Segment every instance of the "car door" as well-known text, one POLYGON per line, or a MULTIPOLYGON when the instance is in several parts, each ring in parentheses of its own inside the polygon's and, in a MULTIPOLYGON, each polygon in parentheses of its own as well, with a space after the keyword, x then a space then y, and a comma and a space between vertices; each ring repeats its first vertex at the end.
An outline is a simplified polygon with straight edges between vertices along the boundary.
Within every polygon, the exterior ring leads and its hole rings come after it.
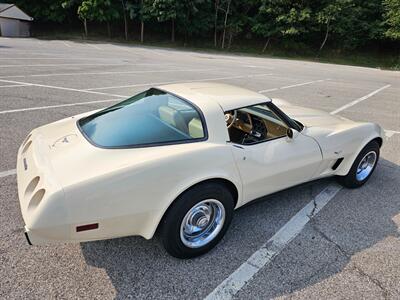
POLYGON ((315 173, 322 160, 322 156, 319 146, 315 140, 298 132, 294 138, 288 138, 287 136, 274 139, 251 145, 244 145, 231 143, 233 154, 242 179, 243 187, 243 201, 247 202, 268 194, 302 183, 310 180, 315 173))

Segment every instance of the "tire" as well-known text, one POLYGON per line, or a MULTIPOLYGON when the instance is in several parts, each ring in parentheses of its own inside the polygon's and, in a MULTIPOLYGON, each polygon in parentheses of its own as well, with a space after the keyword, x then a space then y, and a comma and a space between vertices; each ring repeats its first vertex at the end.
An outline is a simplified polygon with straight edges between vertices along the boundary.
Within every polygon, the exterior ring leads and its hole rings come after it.
POLYGON ((379 144, 375 141, 372 141, 364 147, 356 158, 347 175, 345 176, 339 177, 339 182, 344 186, 348 188, 356 188, 360 187, 367 182, 370 177, 374 171, 378 161, 379 160, 380 148, 379 144), (362 170, 358 168, 361 167, 360 164, 367 155, 369 158, 368 162, 372 162, 372 157, 375 157, 373 161, 373 165, 367 164, 370 168, 362 170))
POLYGON ((204 183, 196 186, 183 193, 173 204, 168 210, 163 219, 161 229, 161 240, 166 251, 171 255, 178 258, 191 258, 202 255, 212 249, 221 240, 228 228, 232 219, 234 207, 234 200, 230 191, 223 184, 209 183, 204 183), (202 229, 192 234, 190 234, 192 229, 202 229), (188 226, 194 224, 199 226, 188 226))

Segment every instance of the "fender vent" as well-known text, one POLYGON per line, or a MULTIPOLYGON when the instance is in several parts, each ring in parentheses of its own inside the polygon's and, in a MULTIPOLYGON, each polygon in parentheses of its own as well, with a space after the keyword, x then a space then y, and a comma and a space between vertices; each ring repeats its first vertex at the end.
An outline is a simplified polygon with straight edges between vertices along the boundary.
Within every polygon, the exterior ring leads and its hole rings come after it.
POLYGON ((337 160, 334 164, 333 163, 332 170, 336 170, 339 166, 343 160, 345 158, 340 158, 338 159, 337 160))

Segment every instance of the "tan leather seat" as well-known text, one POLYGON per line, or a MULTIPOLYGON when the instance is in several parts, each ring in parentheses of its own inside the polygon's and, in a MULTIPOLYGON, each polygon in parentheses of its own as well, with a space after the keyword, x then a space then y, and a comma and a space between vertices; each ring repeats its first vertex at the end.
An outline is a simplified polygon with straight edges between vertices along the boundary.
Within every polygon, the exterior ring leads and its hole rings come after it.
POLYGON ((200 138, 204 137, 204 133, 202 124, 201 120, 197 118, 193 118, 189 123, 188 125, 189 129, 189 135, 193 138, 200 138))
POLYGON ((158 110, 159 112, 160 119, 170 125, 174 127, 180 131, 186 134, 188 133, 188 126, 183 117, 178 111, 170 107, 166 106, 160 106, 158 110))

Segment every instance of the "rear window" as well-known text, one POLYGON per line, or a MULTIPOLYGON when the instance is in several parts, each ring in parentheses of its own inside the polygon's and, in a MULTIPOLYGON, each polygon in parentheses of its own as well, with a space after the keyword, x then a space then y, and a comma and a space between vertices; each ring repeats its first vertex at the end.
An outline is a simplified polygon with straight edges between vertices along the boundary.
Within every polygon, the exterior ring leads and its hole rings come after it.
POLYGON ((78 125, 81 131, 86 138, 97 146, 113 148, 128 147, 134 147, 176 143, 191 142, 205 139, 206 136, 204 123, 204 119, 201 114, 193 105, 186 101, 168 93, 155 89, 151 89, 132 97, 122 102, 79 120, 78 125))

